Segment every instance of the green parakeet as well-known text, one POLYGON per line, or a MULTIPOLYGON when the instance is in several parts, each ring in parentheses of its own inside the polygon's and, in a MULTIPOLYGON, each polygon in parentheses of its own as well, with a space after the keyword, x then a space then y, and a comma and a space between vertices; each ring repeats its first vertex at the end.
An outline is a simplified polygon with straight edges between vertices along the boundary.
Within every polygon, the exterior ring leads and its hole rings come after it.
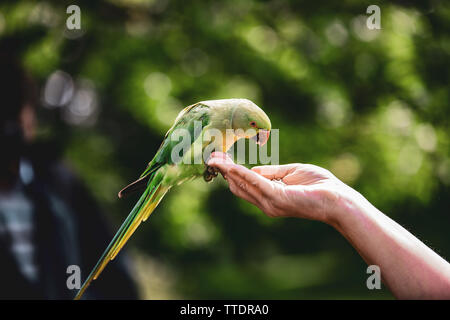
POLYGON ((254 139, 258 144, 262 145, 266 143, 270 135, 271 125, 270 119, 256 104, 246 99, 225 99, 221 100, 202 101, 187 107, 180 112, 173 125, 168 131, 158 151, 138 180, 130 184, 119 192, 119 198, 136 191, 144 191, 136 204, 113 238, 79 291, 75 299, 80 299, 86 289, 93 280, 97 279, 110 260, 114 259, 130 237, 141 223, 147 219, 164 196, 172 187, 194 178, 203 176, 206 181, 209 181, 218 174, 205 164, 206 153, 214 151, 226 152, 240 138, 254 139))

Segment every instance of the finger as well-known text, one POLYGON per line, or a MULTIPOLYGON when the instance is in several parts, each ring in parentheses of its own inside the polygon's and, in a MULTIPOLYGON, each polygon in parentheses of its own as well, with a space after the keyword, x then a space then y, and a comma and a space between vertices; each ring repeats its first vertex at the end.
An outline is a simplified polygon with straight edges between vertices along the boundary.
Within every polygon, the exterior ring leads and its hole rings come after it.
POLYGON ((211 153, 207 161, 208 164, 209 160, 213 159, 213 158, 217 160, 218 159, 226 160, 228 159, 232 161, 232 160, 229 154, 225 152, 220 152, 214 151, 216 152, 211 153))
POLYGON ((269 197, 273 194, 274 185, 271 181, 256 173, 242 166, 234 166, 228 170, 227 176, 232 179, 246 192, 251 194, 254 198, 258 198, 262 196, 269 197))
POLYGON ((208 165, 219 169, 224 177, 228 181, 229 185, 230 191, 237 196, 257 206, 259 202, 258 198, 261 194, 261 191, 257 191, 252 189, 249 193, 250 187, 254 185, 243 180, 244 174, 236 175, 236 172, 248 172, 253 175, 251 171, 243 166, 237 165, 233 162, 231 158, 228 154, 219 152, 213 152, 207 162, 208 165))
POLYGON ((259 202, 258 200, 249 193, 237 182, 233 179, 232 180, 231 178, 227 180, 229 184, 229 188, 232 193, 238 197, 239 197, 251 203, 256 206, 258 206, 259 202))
POLYGON ((207 161, 207 165, 218 169, 224 177, 226 179, 226 175, 231 167, 236 166, 229 155, 222 153, 214 152, 207 161))
POLYGON ((253 171, 271 180, 276 179, 281 179, 296 169, 299 165, 300 164, 288 164, 284 165, 275 165, 257 166, 253 167, 252 170, 253 171))
MULTIPOLYGON (((261 185, 256 183, 251 183, 247 180, 243 179, 239 174, 233 173, 234 169, 231 170, 227 180, 230 184, 230 190, 236 195, 244 199, 258 207, 261 210, 268 215, 272 217, 275 212, 273 208, 278 207, 275 203, 279 203, 280 198, 279 196, 280 187, 275 185, 275 183, 264 178, 260 177, 262 179, 267 181, 261 185), (267 183, 267 186, 264 184, 267 183)), ((254 173, 249 170, 252 174, 256 174, 255 173, 254 173)))

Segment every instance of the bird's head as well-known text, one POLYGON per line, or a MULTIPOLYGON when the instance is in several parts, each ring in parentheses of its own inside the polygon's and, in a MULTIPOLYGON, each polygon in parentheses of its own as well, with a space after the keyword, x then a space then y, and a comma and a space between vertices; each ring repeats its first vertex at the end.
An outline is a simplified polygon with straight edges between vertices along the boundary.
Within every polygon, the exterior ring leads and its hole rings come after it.
POLYGON ((261 146, 263 146, 269 139, 271 127, 271 123, 269 118, 264 111, 251 101, 247 99, 232 99, 236 101, 234 110, 232 116, 231 126, 235 131, 238 138, 242 138, 251 139, 261 146))

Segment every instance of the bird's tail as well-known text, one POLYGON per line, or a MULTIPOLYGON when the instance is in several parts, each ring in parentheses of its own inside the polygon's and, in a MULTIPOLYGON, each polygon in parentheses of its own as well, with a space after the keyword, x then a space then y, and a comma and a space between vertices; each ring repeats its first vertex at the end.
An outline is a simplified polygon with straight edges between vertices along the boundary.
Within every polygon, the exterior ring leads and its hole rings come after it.
POLYGON ((87 288, 93 280, 97 279, 100 274, 104 269, 110 260, 113 260, 140 224, 147 219, 159 203, 169 189, 170 188, 162 186, 162 182, 164 175, 161 169, 152 173, 146 189, 126 219, 121 226, 84 283, 77 294, 74 300, 79 300, 87 288))

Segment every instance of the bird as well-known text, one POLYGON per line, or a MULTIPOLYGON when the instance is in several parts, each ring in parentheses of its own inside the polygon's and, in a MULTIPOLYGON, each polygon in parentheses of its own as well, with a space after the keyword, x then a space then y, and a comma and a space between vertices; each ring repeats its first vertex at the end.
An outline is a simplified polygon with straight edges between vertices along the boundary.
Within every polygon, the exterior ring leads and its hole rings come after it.
POLYGON ((168 131, 155 155, 139 178, 125 187, 118 193, 118 197, 122 198, 132 193, 142 192, 141 196, 127 217, 122 224, 76 295, 75 300, 79 300, 92 281, 97 279, 108 263, 114 259, 141 223, 146 221, 165 195, 172 187, 201 176, 207 183, 217 176, 217 169, 207 166, 207 153, 218 152, 226 153, 238 139, 251 139, 261 146, 265 144, 270 137, 271 123, 266 113, 254 103, 247 99, 223 99, 203 101, 188 106, 181 111, 176 118, 173 125, 168 131), (180 137, 184 138, 180 143, 180 137))

